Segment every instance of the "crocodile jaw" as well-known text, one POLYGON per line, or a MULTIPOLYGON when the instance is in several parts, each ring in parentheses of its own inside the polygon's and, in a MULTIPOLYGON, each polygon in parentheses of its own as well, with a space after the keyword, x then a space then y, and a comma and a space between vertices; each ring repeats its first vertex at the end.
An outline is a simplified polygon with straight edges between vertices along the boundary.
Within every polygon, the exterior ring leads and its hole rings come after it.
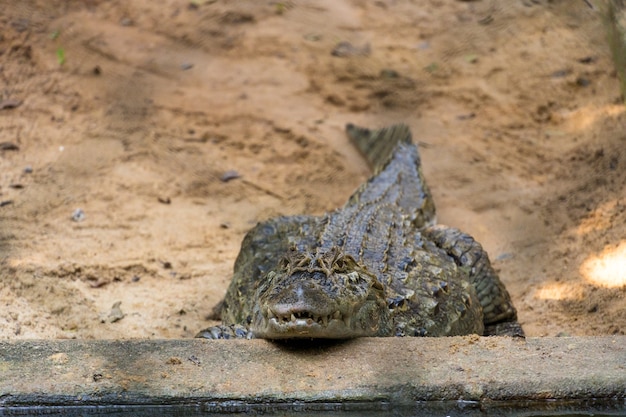
POLYGON ((280 305, 265 308, 263 314, 257 314, 251 326, 252 331, 256 337, 271 339, 308 338, 343 339, 368 336, 379 336, 386 326, 388 309, 384 303, 379 303, 375 298, 367 301, 354 312, 342 312, 340 308, 331 313, 327 310, 320 313, 314 313, 297 305, 289 306, 280 305))

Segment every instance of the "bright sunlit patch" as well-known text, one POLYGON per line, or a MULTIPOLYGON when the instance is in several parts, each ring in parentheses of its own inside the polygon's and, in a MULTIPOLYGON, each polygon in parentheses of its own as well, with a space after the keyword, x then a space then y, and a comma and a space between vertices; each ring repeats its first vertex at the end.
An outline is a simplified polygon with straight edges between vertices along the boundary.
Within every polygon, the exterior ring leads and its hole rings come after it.
POLYGON ((616 288, 626 286, 626 241, 622 241, 618 246, 611 245, 606 247, 600 254, 591 256, 586 259, 581 266, 580 271, 587 281, 597 286, 609 288, 616 288))
POLYGON ((543 286, 537 290, 536 297, 543 300, 553 300, 557 301, 566 300, 580 300, 584 298, 584 292, 580 285, 576 285, 569 283, 550 283, 543 286))

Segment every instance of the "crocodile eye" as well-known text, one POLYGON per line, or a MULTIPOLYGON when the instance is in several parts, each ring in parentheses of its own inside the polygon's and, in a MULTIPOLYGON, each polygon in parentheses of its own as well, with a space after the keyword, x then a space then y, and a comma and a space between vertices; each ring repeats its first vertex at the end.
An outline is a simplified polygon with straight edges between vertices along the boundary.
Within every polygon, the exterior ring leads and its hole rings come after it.
POLYGON ((342 256, 337 254, 335 254, 328 264, 331 269, 338 272, 341 272, 345 270, 345 263, 342 256))

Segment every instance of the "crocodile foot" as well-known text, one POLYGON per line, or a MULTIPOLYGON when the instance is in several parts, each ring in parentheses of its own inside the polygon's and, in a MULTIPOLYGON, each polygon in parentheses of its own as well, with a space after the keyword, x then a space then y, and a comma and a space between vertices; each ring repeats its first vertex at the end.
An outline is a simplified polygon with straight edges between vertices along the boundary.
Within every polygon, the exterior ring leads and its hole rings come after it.
POLYGON ((214 339, 250 339, 254 338, 253 333, 245 327, 240 325, 230 325, 228 326, 220 325, 218 326, 213 326, 202 330, 196 334, 195 338, 214 339))

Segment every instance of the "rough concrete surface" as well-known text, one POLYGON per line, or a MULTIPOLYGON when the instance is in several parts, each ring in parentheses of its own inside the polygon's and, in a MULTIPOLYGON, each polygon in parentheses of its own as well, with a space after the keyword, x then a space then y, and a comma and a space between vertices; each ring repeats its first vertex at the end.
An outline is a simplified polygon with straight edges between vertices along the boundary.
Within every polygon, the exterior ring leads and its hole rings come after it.
POLYGON ((0 343, 0 407, 23 406, 205 404, 209 409, 237 411, 249 406, 296 404, 301 408, 323 404, 358 404, 375 407, 385 404, 405 405, 423 401, 474 401, 492 405, 511 401, 611 399, 623 402, 626 397, 626 336, 602 337, 540 338, 519 339, 469 336, 445 338, 365 338, 336 343, 307 342, 298 345, 274 343, 262 340, 240 341, 168 340, 87 341, 83 340, 7 341, 0 343))

